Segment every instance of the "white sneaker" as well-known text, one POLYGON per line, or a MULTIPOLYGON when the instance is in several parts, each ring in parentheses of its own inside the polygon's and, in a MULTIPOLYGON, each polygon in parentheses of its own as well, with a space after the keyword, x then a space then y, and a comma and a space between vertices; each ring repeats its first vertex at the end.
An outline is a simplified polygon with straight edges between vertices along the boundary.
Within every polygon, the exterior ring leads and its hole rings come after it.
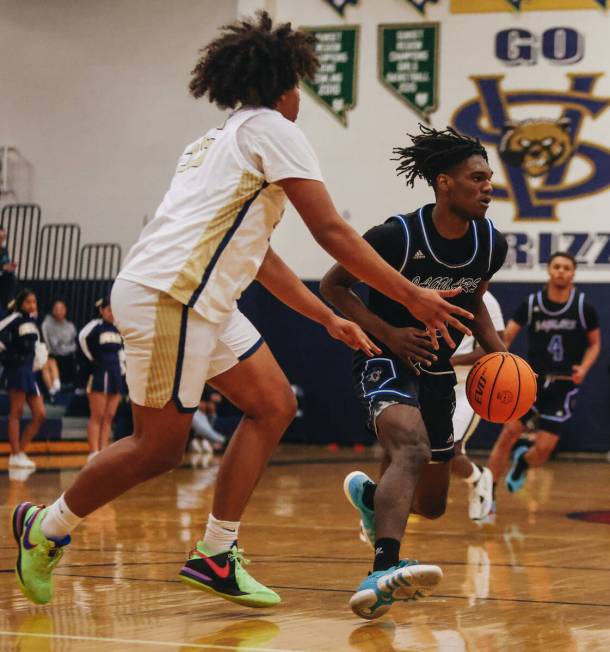
POLYGON ((191 452, 196 453, 202 453, 203 451, 202 441, 198 438, 194 436, 190 443, 189 447, 191 452))
POLYGON ((23 468, 35 469, 37 467, 36 466, 35 462, 31 459, 22 451, 18 455, 20 459, 20 466, 23 468))
POLYGON ((486 467, 484 467, 478 482, 470 487, 469 498, 469 518, 474 521, 479 521, 484 519, 488 516, 492 509, 493 503, 493 477, 490 470, 486 467))
POLYGON ((8 462, 9 467, 14 468, 20 468, 22 467, 22 463, 21 458, 19 453, 17 454, 11 454, 9 457, 9 464, 8 462))

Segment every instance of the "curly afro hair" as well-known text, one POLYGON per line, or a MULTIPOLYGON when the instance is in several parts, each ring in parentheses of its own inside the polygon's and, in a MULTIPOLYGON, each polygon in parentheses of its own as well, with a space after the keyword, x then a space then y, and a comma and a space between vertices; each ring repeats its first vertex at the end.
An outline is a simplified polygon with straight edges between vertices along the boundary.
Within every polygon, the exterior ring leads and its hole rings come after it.
POLYGON ((201 50, 201 56, 191 73, 192 77, 189 86, 190 92, 196 99, 208 94, 210 102, 214 102, 221 108, 233 108, 242 105, 274 107, 283 94, 296 86, 301 78, 312 78, 320 64, 315 53, 315 36, 306 32, 293 30, 290 23, 281 24, 274 28, 269 14, 265 11, 258 11, 254 19, 243 20, 223 27, 221 35, 201 50))
POLYGON ((397 168, 398 176, 405 174, 407 185, 413 187, 416 178, 421 178, 426 180, 430 186, 434 186, 436 178, 439 174, 448 172, 450 168, 475 155, 480 155, 487 161, 487 153, 480 141, 461 134, 449 126, 443 132, 419 124, 420 133, 415 135, 406 134, 411 138, 413 145, 403 148, 397 147, 393 149, 393 153, 399 155, 391 160, 401 161, 397 168))

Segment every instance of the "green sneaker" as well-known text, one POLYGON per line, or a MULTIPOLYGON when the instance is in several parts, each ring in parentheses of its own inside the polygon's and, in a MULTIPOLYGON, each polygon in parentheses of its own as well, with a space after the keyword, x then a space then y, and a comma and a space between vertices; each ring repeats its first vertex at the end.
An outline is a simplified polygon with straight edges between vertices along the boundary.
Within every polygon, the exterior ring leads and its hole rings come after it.
POLYGON ((22 592, 28 599, 37 604, 47 604, 53 596, 53 589, 52 572, 63 555, 65 546, 71 542, 69 536, 58 542, 47 539, 40 529, 40 524, 47 508, 43 506, 38 506, 28 502, 22 502, 14 508, 11 519, 13 534, 18 547, 18 554, 15 569, 18 584, 22 592))
POLYGON ((374 550, 376 539, 374 517, 374 510, 368 509, 363 500, 364 488, 367 483, 375 484, 370 477, 363 472, 359 471, 355 471, 350 473, 345 477, 343 487, 345 495, 348 500, 355 509, 359 511, 360 517, 360 539, 374 550))
POLYGON ((214 554, 208 552, 200 540, 195 549, 191 551, 191 555, 179 573, 180 580, 192 587, 214 594, 227 600, 243 605, 258 608, 276 606, 281 600, 280 596, 251 577, 242 566, 251 562, 243 557, 243 551, 234 543, 230 550, 214 554))

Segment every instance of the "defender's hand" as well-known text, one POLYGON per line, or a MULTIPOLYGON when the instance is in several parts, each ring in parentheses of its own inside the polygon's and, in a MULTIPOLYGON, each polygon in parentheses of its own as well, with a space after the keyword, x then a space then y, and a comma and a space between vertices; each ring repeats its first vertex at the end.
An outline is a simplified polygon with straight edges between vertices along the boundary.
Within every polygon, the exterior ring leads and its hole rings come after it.
POLYGON ((341 341, 354 350, 361 350, 369 357, 382 352, 358 325, 350 321, 337 316, 333 315, 325 325, 327 331, 331 337, 341 341))
POLYGON ((442 297, 454 297, 460 293, 461 289, 438 291, 418 287, 415 300, 410 302, 407 307, 411 313, 415 317, 426 326, 434 349, 438 350, 437 330, 451 348, 455 348, 455 343, 449 334, 447 327, 449 325, 468 335, 472 334, 469 328, 452 315, 457 315, 471 320, 474 318, 473 314, 458 306, 452 305, 442 297))

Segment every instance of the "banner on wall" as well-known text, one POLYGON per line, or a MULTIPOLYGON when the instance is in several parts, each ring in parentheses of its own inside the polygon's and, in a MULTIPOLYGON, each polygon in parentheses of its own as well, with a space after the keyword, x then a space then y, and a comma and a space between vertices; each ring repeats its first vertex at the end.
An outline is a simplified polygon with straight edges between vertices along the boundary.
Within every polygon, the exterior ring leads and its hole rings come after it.
POLYGON ((439 0, 405 0, 422 14, 425 14, 426 6, 429 4, 437 4, 439 0))
POLYGON ((303 83, 306 90, 344 126, 347 126, 347 112, 355 107, 357 99, 357 73, 359 30, 359 26, 342 26, 338 27, 304 27, 299 29, 313 33, 316 37, 316 53, 320 61, 320 67, 312 81, 305 80, 303 83))
POLYGON ((358 0, 323 0, 328 4, 334 9, 342 16, 344 15, 346 7, 349 5, 353 5, 354 6, 358 4, 358 0))
POLYGON ((608 7, 608 0, 451 0, 450 8, 452 13, 476 13, 499 12, 532 11, 545 11, 550 10, 554 11, 580 9, 596 9, 608 7))
POLYGON ((424 121, 429 121, 429 114, 437 109, 438 101, 438 50, 440 26, 438 23, 414 23, 412 24, 399 24, 379 25, 378 30, 378 73, 381 83, 419 115, 424 121))

